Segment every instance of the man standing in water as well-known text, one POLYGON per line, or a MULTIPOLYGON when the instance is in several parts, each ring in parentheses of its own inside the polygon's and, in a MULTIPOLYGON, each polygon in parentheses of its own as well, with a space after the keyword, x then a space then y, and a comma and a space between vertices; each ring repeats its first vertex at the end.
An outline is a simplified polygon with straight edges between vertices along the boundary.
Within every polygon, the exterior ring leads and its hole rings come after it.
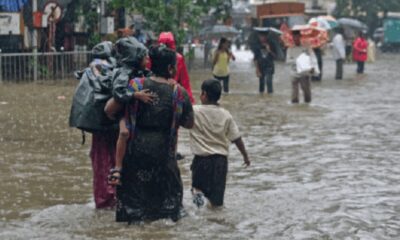
POLYGON ((263 33, 259 35, 259 39, 262 46, 255 53, 254 60, 256 68, 256 74, 259 79, 259 90, 260 94, 263 94, 265 90, 265 83, 267 86, 267 90, 268 94, 273 94, 273 76, 275 67, 274 66, 274 61, 275 55, 272 51, 267 39, 267 34, 263 33))
POLYGON ((301 36, 300 31, 293 31, 293 39, 295 47, 288 49, 286 62, 291 64, 292 88, 292 103, 299 103, 299 84, 303 91, 304 96, 304 100, 307 104, 311 102, 311 86, 310 79, 311 75, 315 74, 317 68, 318 70, 318 65, 312 63, 315 62, 316 64, 316 59, 315 55, 313 51, 310 47, 305 47, 301 46, 301 36), (299 56, 303 53, 307 55, 311 61, 312 66, 311 70, 304 72, 298 72, 298 65, 297 61, 299 56))
POLYGON ((343 29, 341 28, 336 29, 336 34, 332 42, 332 48, 333 46, 332 52, 333 56, 336 61, 336 74, 335 79, 337 80, 341 80, 343 76, 343 64, 346 57, 346 43, 343 36, 343 29))

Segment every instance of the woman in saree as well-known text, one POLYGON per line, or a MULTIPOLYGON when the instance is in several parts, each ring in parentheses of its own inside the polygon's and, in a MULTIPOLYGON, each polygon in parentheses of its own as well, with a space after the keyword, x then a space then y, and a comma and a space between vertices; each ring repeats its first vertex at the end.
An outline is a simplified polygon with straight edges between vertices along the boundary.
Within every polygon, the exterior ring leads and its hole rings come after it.
POLYGON ((177 132, 179 127, 193 128, 193 112, 190 99, 185 89, 176 84, 171 83, 169 79, 173 78, 176 71, 176 53, 164 45, 151 49, 149 54, 152 64, 151 70, 153 73, 152 77, 131 79, 127 90, 135 92, 148 89, 155 97, 150 105, 135 100, 127 106, 125 115, 127 127, 129 131, 129 138, 128 147, 122 162, 116 162, 116 166, 111 173, 115 180, 113 183, 117 185, 117 200, 116 221, 121 222, 135 222, 167 218, 177 221, 184 215, 182 202, 183 192, 182 181, 176 159, 177 132))

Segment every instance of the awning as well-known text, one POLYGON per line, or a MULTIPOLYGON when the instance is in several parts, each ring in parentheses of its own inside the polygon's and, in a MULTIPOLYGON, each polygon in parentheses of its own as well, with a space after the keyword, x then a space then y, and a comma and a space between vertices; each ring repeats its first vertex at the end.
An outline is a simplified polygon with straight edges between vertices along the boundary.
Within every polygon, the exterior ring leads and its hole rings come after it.
POLYGON ((294 13, 284 13, 286 14, 281 14, 267 15, 263 15, 259 17, 260 19, 275 18, 285 17, 296 16, 304 16, 304 14, 294 13))
POLYGON ((0 0, 0 12, 20 12, 24 6, 28 1, 29 0, 0 0))

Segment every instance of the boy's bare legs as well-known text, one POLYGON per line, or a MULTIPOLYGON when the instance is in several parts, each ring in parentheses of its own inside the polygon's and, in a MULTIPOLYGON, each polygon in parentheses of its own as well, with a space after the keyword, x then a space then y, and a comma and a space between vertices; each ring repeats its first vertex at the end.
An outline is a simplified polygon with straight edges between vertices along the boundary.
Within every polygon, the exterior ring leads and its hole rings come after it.
POLYGON ((109 183, 112 185, 120 185, 120 170, 122 169, 122 165, 124 157, 126 152, 127 144, 129 137, 129 131, 127 127, 126 126, 125 118, 124 117, 120 119, 119 126, 119 136, 117 141, 116 150, 116 161, 115 168, 111 173, 110 180, 109 178, 109 183))
POLYGON ((204 193, 200 190, 196 188, 192 188, 191 191, 193 199, 193 203, 199 208, 204 205, 204 193))

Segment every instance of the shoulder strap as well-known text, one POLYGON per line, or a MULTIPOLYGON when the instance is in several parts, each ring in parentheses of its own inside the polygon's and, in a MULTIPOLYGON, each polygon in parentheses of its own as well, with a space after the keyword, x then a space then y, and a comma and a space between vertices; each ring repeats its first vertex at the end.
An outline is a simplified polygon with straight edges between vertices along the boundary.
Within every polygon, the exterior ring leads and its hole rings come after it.
POLYGON ((174 85, 173 94, 173 117, 170 132, 171 130, 170 137, 170 147, 169 154, 171 158, 175 158, 177 146, 178 137, 177 133, 178 133, 180 119, 183 112, 184 97, 181 88, 178 83, 174 85))

